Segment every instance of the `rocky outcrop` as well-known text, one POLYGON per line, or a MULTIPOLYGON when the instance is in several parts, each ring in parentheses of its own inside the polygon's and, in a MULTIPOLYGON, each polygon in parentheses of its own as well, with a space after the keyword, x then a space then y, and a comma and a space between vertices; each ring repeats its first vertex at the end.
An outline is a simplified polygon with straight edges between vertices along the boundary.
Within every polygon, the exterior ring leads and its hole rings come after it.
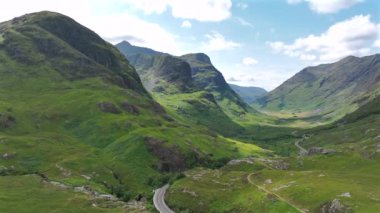
POLYGON ((139 115, 140 114, 139 109, 135 106, 131 104, 127 101, 125 101, 121 103, 120 106, 123 110, 135 115, 139 115))
POLYGON ((16 119, 12 116, 8 114, 4 113, 0 113, 0 129, 7 129, 13 127, 16 123, 16 119))
POLYGON ((273 161, 271 165, 273 167, 278 170, 288 170, 290 165, 289 163, 281 160, 275 160, 277 161, 273 161))
POLYGON ((322 213, 346 213, 350 212, 349 209, 342 204, 339 199, 335 199, 333 200, 328 202, 322 205, 319 212, 322 213))
POLYGON ((107 102, 99 102, 97 105, 99 109, 103 112, 117 114, 121 113, 121 112, 113 103, 107 102))
POLYGON ((332 149, 327 149, 320 147, 310 147, 312 148, 308 149, 308 153, 306 154, 310 155, 325 154, 332 154, 336 153, 336 150, 332 149))
POLYGON ((227 165, 237 165, 245 163, 246 164, 253 164, 253 159, 249 158, 246 158, 242 159, 234 159, 228 162, 227 165))
POLYGON ((177 146, 168 146, 165 142, 155 138, 150 137, 146 137, 145 140, 149 151, 155 156, 160 160, 158 161, 156 165, 158 170, 165 172, 173 172, 182 171, 185 169, 186 165, 185 161, 185 157, 181 152, 177 146))

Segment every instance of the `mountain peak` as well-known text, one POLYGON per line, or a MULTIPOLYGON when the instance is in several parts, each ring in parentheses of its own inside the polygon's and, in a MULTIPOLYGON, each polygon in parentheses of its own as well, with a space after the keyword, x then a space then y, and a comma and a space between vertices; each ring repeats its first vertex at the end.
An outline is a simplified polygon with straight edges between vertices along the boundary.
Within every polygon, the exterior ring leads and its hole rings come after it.
POLYGON ((124 40, 117 45, 129 46, 132 46, 132 44, 125 40, 124 40))
POLYGON ((353 60, 359 59, 360 58, 352 55, 345 57, 340 60, 341 61, 338 61, 342 63, 343 61, 343 63, 352 61, 353 60))
POLYGON ((191 53, 193 54, 188 54, 181 56, 181 58, 185 58, 189 60, 199 61, 204 63, 211 64, 211 61, 209 56, 203 53, 191 53))
POLYGON ((139 54, 143 54, 153 56, 163 54, 162 52, 159 52, 149 48, 136 46, 133 45, 127 41, 123 40, 125 41, 119 42, 121 43, 116 44, 116 46, 119 50, 121 52, 126 56, 131 55, 139 54))
POLYGON ((5 35, 3 39, 2 44, 10 57, 22 64, 37 65, 45 61, 49 61, 55 69, 64 77, 72 80, 76 80, 95 76, 100 77, 120 87, 132 89, 139 92, 146 93, 141 84, 137 73, 130 66, 128 62, 120 53, 117 49, 103 39, 93 31, 80 24, 70 17, 54 12, 46 11, 42 11, 21 16, 0 24, 1 31, 5 35), (12 49, 18 49, 17 54, 12 53, 12 49))

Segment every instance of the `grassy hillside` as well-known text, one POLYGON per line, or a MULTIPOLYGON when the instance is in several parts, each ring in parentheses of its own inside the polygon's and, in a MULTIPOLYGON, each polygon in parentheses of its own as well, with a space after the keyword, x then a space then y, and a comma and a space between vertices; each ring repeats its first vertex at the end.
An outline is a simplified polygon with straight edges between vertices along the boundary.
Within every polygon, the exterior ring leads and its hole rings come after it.
POLYGON ((67 17, 56 13, 42 12, 26 15, 0 24, 0 121, 0 187, 7 190, 1 192, 0 208, 18 212, 28 208, 31 202, 37 202, 49 196, 49 202, 37 206, 41 212, 49 212, 55 209, 77 209, 81 212, 96 211, 125 211, 128 207, 140 212, 150 205, 144 199, 151 199, 152 189, 176 177, 179 172, 197 165, 203 165, 209 167, 218 167, 229 158, 255 155, 259 152, 256 147, 235 142, 217 135, 204 128, 177 121, 145 91, 135 70, 116 48, 104 41, 96 34, 67 17), (10 200, 24 196, 26 191, 33 193, 33 199, 23 201, 16 207, 11 207, 10 200), (140 200, 144 208, 140 208, 136 203, 126 205, 125 201, 132 199, 140 200), (107 197, 112 195, 115 199, 110 201, 107 197), (8 186, 10 180, 13 180, 12 186, 8 186))
POLYGON ((353 111, 379 94, 380 84, 380 54, 359 58, 351 56, 332 64, 327 64, 306 68, 269 93, 258 101, 256 106, 262 111, 275 112, 280 112, 280 116, 289 115, 299 117, 308 117, 331 122, 340 118, 346 114, 353 111))

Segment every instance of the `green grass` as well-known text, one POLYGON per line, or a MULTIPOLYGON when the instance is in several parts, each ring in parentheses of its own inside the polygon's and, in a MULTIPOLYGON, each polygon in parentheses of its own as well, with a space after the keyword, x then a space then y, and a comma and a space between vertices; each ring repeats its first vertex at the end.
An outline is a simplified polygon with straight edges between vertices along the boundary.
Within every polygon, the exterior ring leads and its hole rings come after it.
POLYGON ((187 177, 176 182, 170 187, 167 199, 168 204, 174 209, 180 211, 187 212, 297 212, 295 209, 283 202, 272 198, 254 186, 248 183, 246 179, 248 173, 239 171, 210 170, 199 168, 186 172, 187 177))
POLYGON ((23 176, 0 176, 0 185, 1 189, 0 194, 0 212, 8 212, 12 213, 27 212, 124 212, 125 210, 119 206, 105 208, 95 207, 91 204, 96 203, 89 196, 79 192, 75 192, 72 190, 64 190, 57 187, 41 181, 41 178, 35 175, 25 175, 23 176))
POLYGON ((379 160, 367 160, 357 156, 348 154, 343 155, 329 156, 320 156, 310 157, 303 159, 294 159, 292 163, 294 165, 287 171, 271 170, 265 169, 255 176, 255 182, 269 190, 279 194, 296 205, 314 212, 323 204, 336 198, 341 200, 343 204, 351 208, 356 212, 374 212, 379 211, 380 207, 378 200, 380 193, 380 188, 378 183, 379 171, 378 166, 379 160), (342 197, 339 195, 348 192, 353 196, 350 198, 342 197), (263 182, 268 179, 271 179, 273 183, 268 185, 263 182), (291 184, 288 188, 284 186, 291 184))
POLYGON ((181 120, 193 123, 193 125, 202 125, 207 127, 210 129, 227 136, 240 132, 244 129, 240 125, 232 120, 218 104, 209 100, 204 98, 205 92, 195 92, 193 93, 183 93, 179 94, 165 95, 157 93, 153 93, 156 100, 168 109, 181 120))

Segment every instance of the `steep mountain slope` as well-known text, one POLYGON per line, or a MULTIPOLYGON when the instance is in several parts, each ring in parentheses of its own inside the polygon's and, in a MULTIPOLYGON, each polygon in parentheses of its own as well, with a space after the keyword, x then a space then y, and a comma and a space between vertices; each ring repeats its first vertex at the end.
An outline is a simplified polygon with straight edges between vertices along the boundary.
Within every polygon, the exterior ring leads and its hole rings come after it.
POLYGON ((376 97, 353 112, 346 115, 337 121, 329 125, 313 129, 307 132, 312 135, 314 135, 305 141, 305 146, 309 147, 314 146, 327 146, 342 145, 343 148, 348 145, 352 146, 353 145, 357 148, 356 151, 362 152, 362 153, 372 149, 372 154, 375 155, 380 156, 376 149, 376 143, 380 142, 379 125, 380 127, 380 96, 376 97))
POLYGON ((313 116, 318 116, 324 119, 331 120, 335 120, 352 111, 378 94, 380 90, 380 54, 359 58, 351 56, 343 59, 341 61, 331 64, 327 64, 306 68, 269 93, 258 101, 261 110, 270 111, 280 111, 302 115, 313 116))
POLYGON ((175 57, 165 54, 159 54, 154 56, 142 54, 134 54, 128 57, 128 59, 136 68, 139 74, 146 89, 151 92, 155 92, 169 94, 179 93, 184 92, 188 92, 193 90, 191 71, 189 64, 175 57))
POLYGON ((179 57, 189 63, 191 67, 192 71, 192 75, 194 83, 197 87, 210 92, 214 95, 216 100, 221 107, 225 110, 227 114, 235 116, 239 116, 243 115, 248 112, 250 108, 230 87, 225 80, 222 74, 215 68, 211 62, 210 58, 206 55, 202 53, 198 53, 194 54, 189 54, 179 57))
POLYGON ((255 100, 265 95, 268 92, 264 89, 259 87, 245 87, 232 84, 229 84, 229 85, 246 103, 251 104, 255 102, 255 100))
POLYGON ((192 121, 194 123, 205 125, 212 129, 226 135, 234 134, 238 132, 242 131, 242 127, 234 121, 242 119, 249 113, 253 111, 229 86, 224 79, 223 75, 213 66, 208 56, 202 53, 185 55, 180 57, 177 57, 151 50, 147 51, 146 48, 139 48, 124 41, 116 45, 118 49, 124 53, 126 57, 136 69, 140 76, 144 85, 160 103, 172 110, 183 119, 192 121))
MULTIPOLYGON (((132 206, 139 207, 133 204, 126 206, 121 200, 137 199, 150 198, 152 189, 175 177, 174 173, 198 165, 215 167, 228 158, 258 154, 257 147, 235 142, 214 134, 203 128, 174 120, 145 90, 135 70, 117 49, 103 40, 96 34, 68 17, 53 12, 42 12, 25 15, 0 24, 0 188, 5 189, 0 192, 0 211, 9 212, 9 207, 13 211, 22 212, 29 208, 32 203, 40 203, 38 211, 49 212, 53 209, 63 209, 88 212, 101 212, 108 211, 121 212, 132 206), (27 191, 33 193, 33 199, 21 199, 27 191), (10 186, 10 179, 14 180, 10 186)), ((146 203, 142 202, 142 211, 146 203)))

